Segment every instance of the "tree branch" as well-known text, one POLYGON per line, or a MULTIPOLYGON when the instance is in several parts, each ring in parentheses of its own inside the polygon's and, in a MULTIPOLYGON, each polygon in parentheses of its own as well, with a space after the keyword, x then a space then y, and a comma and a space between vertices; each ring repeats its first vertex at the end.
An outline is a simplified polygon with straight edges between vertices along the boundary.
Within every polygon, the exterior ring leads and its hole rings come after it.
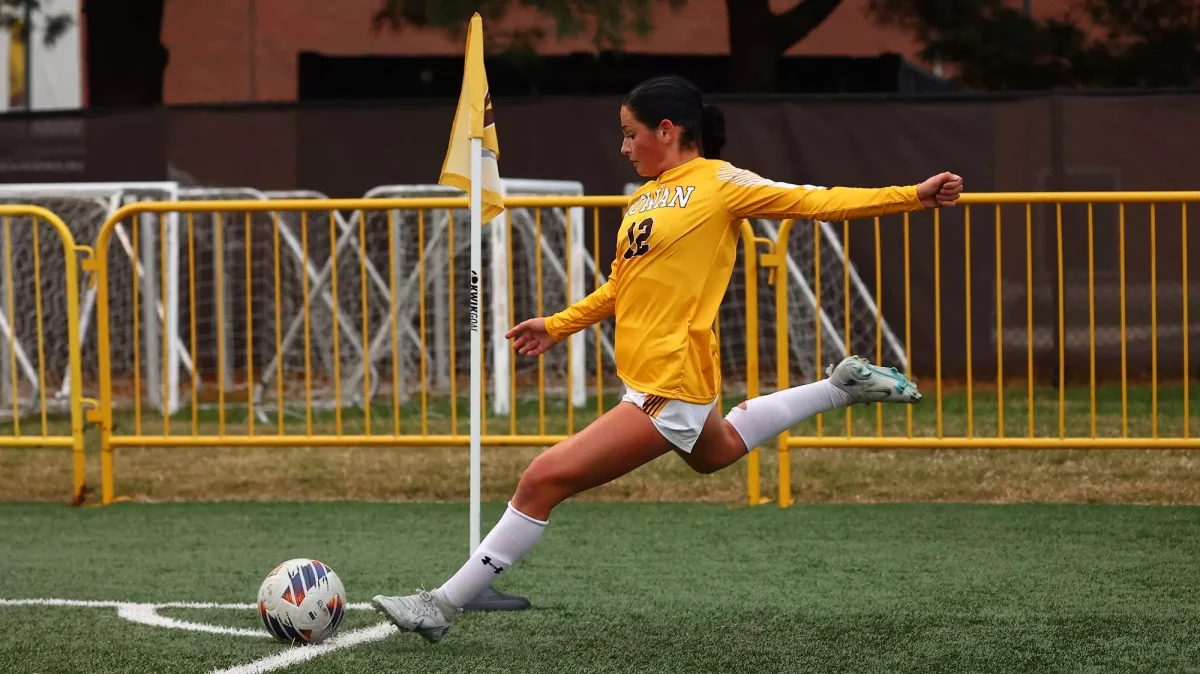
POLYGON ((775 35, 784 45, 785 49, 805 37, 831 15, 834 10, 840 5, 842 0, 802 0, 797 6, 778 16, 775 22, 775 35))
MULTIPOLYGON (((376 32, 383 29, 402 30, 405 25, 437 27, 455 36, 461 35, 472 14, 477 11, 482 14, 486 23, 499 24, 510 8, 519 7, 531 9, 553 20, 558 40, 588 31, 597 49, 620 48, 629 34, 644 35, 650 33, 652 13, 655 4, 664 3, 674 9, 684 6, 687 0, 379 0, 379 8, 372 17, 371 25, 376 32)), ((491 26, 485 35, 490 46, 504 44, 532 46, 529 37, 536 35, 530 30, 507 30, 491 26)), ((535 36, 540 41, 545 33, 540 33, 535 36)))

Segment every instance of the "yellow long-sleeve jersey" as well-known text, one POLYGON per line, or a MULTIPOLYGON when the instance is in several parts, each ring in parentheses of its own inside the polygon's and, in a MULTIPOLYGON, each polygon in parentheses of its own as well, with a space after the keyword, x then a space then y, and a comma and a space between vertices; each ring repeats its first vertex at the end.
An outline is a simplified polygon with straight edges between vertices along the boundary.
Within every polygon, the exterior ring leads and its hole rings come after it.
POLYGON ((879 188, 809 188, 767 180, 723 161, 697 158, 665 172, 633 194, 619 230, 616 256, 607 282, 587 297, 545 320, 550 337, 558 341, 616 313, 615 352, 618 375, 625 384, 644 393, 702 405, 715 400, 720 384, 719 351, 712 327, 735 265, 740 220, 749 218, 840 220, 922 210, 915 186, 879 188))

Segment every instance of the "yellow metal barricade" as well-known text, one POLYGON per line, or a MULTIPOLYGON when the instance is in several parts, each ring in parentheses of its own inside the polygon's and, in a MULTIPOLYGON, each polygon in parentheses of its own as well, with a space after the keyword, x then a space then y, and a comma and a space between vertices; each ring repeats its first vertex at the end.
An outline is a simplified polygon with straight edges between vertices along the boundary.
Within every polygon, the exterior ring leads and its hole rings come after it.
MULTIPOLYGON (((778 504, 787 507, 792 501, 790 450, 818 448, 875 449, 1200 449, 1191 425, 1190 303, 1197 299, 1189 284, 1189 217, 1195 219, 1200 192, 966 193, 956 209, 841 223, 812 223, 813 251, 803 275, 819 297, 830 284, 841 285, 841 340, 856 352, 883 364, 880 327, 885 319, 903 320, 903 369, 917 380, 925 397, 918 405, 902 408, 880 405, 866 415, 861 407, 822 415, 778 439, 778 504), (851 334, 850 265, 839 278, 822 278, 821 256, 829 253, 830 239, 819 228, 841 232, 840 246, 874 282, 874 330, 851 334), (824 416, 845 422, 841 432, 830 433, 824 416)), ((782 389, 796 364, 789 361, 788 324, 797 314, 787 303, 787 250, 799 227, 781 226, 776 251, 758 262, 776 271, 776 381, 782 389)), ((813 363, 818 373, 831 359, 822 349, 822 311, 817 311, 813 363)))
MULTIPOLYGON (((528 317, 555 312, 602 284, 601 254, 616 250, 611 228, 621 221, 627 197, 528 197, 506 199, 507 215, 485 226, 485 260, 480 298, 469 297, 467 201, 461 198, 168 202, 136 202, 113 214, 98 236, 96 259, 102 502, 117 500, 113 455, 120 447, 301 446, 459 446, 468 444, 466 382, 469 363, 466 302, 478 302, 485 355, 483 444, 491 446, 546 446, 562 440, 616 403, 622 393, 612 361, 612 321, 595 326, 536 359, 517 357, 495 332, 528 317), (601 220, 610 227, 602 238, 601 220)), ((756 243, 745 223, 747 274, 744 295, 738 286, 729 292, 747 305, 746 349, 734 358, 745 367, 745 388, 758 389, 756 243)), ((732 344, 742 342, 738 325, 725 331, 732 344)), ((750 494, 757 492, 758 469, 751 471, 750 494)))
MULTIPOLYGON (((502 358, 490 336, 525 317, 553 312, 603 283, 601 219, 615 225, 626 197, 530 197, 508 199, 505 217, 489 225, 482 297, 469 298, 468 267, 458 259, 466 244, 466 199, 390 199, 139 203, 123 208, 106 223, 96 243, 97 328, 99 352, 102 501, 114 501, 113 451, 120 446, 455 446, 469 443, 465 422, 465 301, 478 301, 485 346, 484 445, 543 446, 562 440, 616 402, 621 392, 611 361, 611 324, 599 325, 538 359, 502 358), (146 322, 163 324, 152 345, 146 322), (583 227, 583 212, 592 217, 590 237, 583 227)), ((810 448, 1200 448, 1190 425, 1190 303, 1188 216, 1200 193, 1175 193, 1040 193, 964 195, 959 209, 842 223, 782 222, 777 232, 741 223, 743 270, 737 271, 716 329, 723 344, 724 406, 762 393, 764 374, 775 390, 823 376, 824 366, 852 351, 917 378, 926 399, 916 407, 845 410, 819 416, 776 439, 779 505, 792 503, 791 450, 810 448), (811 344, 795 342, 802 290, 810 299, 811 344), (759 297, 762 271, 775 296, 759 297), (810 249, 793 250, 800 237, 810 249)), ((747 461, 747 503, 763 503, 759 449, 747 461)))
POLYGON ((79 328, 78 252, 90 252, 89 247, 76 245, 70 231, 58 216, 43 208, 29 205, 1 205, 0 210, 0 239, 3 249, 0 307, 0 345, 3 349, 3 397, 0 448, 59 448, 72 450, 72 501, 81 504, 85 495, 84 413, 81 392, 81 364, 79 328), (43 253, 43 248, 61 250, 61 255, 43 253))

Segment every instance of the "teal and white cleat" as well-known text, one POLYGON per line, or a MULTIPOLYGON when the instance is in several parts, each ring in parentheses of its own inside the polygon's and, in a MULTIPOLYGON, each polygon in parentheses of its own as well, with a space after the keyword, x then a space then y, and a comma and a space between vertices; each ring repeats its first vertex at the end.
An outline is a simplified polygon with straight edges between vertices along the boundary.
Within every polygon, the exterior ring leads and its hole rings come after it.
POLYGON ((436 643, 442 640, 449 631, 460 611, 442 601, 433 593, 422 590, 418 594, 398 597, 378 595, 372 598, 372 604, 402 632, 415 632, 431 643, 436 643))
POLYGON ((826 375, 834 385, 849 395, 855 403, 870 404, 880 402, 905 403, 910 404, 918 402, 922 397, 915 383, 894 368, 886 368, 873 365, 863 357, 851 356, 846 358, 835 367, 831 364, 826 371, 826 375))

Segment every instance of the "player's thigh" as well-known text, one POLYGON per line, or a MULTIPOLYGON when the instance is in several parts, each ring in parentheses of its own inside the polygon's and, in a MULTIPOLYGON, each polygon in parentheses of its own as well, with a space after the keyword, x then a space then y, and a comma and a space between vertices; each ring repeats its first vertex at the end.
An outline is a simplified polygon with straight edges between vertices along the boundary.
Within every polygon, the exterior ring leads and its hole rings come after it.
POLYGON ((745 444, 729 422, 725 420, 718 409, 714 407, 709 413, 699 436, 691 452, 685 452, 676 448, 676 453, 692 468, 698 472, 705 473, 715 472, 735 463, 748 453, 745 444))
POLYGON ((614 480, 667 453, 672 446, 655 427, 648 415, 632 403, 622 402, 576 434, 561 442, 537 457, 525 473, 531 480, 569 485, 576 493, 614 480))

